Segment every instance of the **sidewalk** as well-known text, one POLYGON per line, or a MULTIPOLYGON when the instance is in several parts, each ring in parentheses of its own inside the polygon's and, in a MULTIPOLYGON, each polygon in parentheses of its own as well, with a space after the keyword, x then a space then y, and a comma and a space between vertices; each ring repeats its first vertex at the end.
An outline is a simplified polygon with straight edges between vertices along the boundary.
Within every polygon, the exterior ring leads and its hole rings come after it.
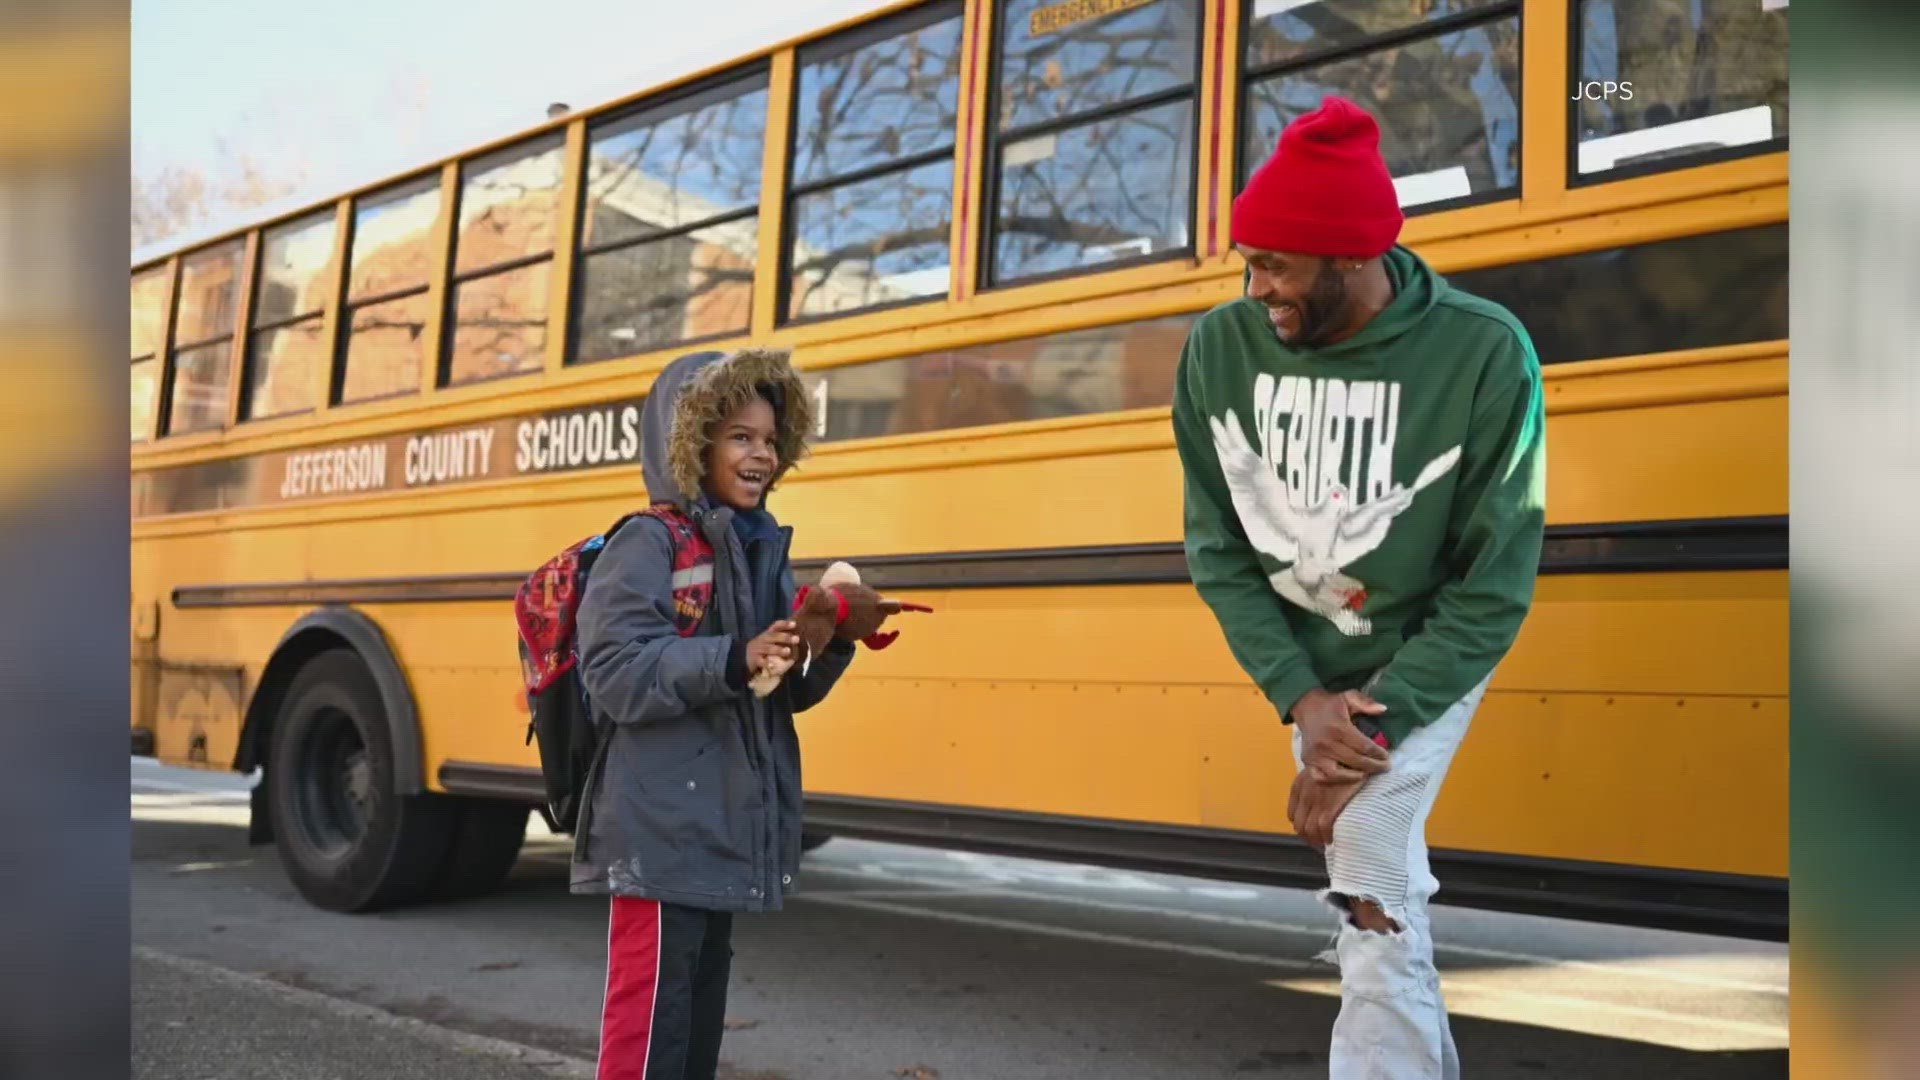
POLYGON ((132 1076, 139 1080, 364 1080, 372 1076, 451 1080, 585 1080, 593 1075, 590 1063, 518 1045, 457 1032, 195 961, 137 948, 132 959, 132 1076))

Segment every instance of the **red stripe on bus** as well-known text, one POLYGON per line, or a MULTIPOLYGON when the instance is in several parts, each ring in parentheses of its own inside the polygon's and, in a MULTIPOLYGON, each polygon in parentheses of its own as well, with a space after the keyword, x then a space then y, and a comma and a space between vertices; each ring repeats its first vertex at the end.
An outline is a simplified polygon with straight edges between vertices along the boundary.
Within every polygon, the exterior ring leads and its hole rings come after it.
POLYGON ((1220 249, 1217 237, 1220 183, 1219 170, 1220 161, 1221 119, 1223 112, 1223 96, 1225 25, 1226 4, 1221 0, 1216 5, 1214 70, 1215 119, 1210 138, 1210 166, 1207 174, 1210 187, 1205 251, 1210 256, 1219 254, 1220 249))
POLYGON ((962 183, 960 213, 961 242, 959 267, 963 272, 956 294, 956 299, 964 298, 971 293, 971 280, 963 274, 971 251, 972 236, 970 224, 971 193, 973 184, 972 153, 975 141, 971 129, 971 110, 974 99, 973 84, 980 38, 980 21, 987 4, 982 0, 975 4, 969 49, 966 60, 967 67, 965 89, 962 101, 962 117, 961 132, 966 141, 963 151, 961 174, 962 183))

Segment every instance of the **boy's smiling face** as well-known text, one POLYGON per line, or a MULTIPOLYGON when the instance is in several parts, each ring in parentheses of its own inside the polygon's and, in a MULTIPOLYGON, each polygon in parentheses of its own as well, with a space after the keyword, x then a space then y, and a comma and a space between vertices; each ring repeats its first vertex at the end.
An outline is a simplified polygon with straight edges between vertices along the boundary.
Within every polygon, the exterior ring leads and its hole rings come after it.
POLYGON ((764 397, 755 394, 745 405, 718 421, 706 454, 704 484, 709 494, 720 503, 738 510, 752 510, 760 505, 779 463, 776 447, 777 430, 774 409, 764 397))

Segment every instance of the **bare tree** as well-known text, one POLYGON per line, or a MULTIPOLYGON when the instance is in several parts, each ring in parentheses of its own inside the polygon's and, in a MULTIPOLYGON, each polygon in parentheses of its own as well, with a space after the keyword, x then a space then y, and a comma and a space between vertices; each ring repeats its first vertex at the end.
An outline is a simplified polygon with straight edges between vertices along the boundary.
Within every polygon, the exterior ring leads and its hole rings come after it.
POLYGON ((136 159, 131 173, 131 247, 137 248, 181 234, 236 211, 251 209, 287 197, 302 186, 308 173, 304 165, 267 163, 219 138, 212 159, 206 166, 167 164, 155 168, 136 159))

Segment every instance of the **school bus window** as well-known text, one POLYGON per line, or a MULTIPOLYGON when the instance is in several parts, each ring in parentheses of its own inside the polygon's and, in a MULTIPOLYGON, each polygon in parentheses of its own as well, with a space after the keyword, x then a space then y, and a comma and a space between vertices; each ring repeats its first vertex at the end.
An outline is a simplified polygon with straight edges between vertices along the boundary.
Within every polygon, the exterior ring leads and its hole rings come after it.
POLYGON ((135 361, 157 355, 162 347, 167 298, 168 270, 162 265, 134 275, 131 280, 130 295, 130 358, 135 361))
POLYGON ((133 275, 130 287, 131 434, 131 439, 136 442, 149 438, 159 399, 159 355, 163 344, 167 297, 168 272, 164 265, 133 275))
POLYGON ((250 338, 245 392, 242 398, 243 419, 258 419, 302 413, 315 408, 321 388, 321 373, 328 365, 331 351, 326 345, 323 318, 305 318, 267 329, 254 331, 250 338))
POLYGON ((559 195, 563 181, 564 138, 557 133, 463 164, 455 245, 455 270, 461 275, 476 273, 524 258, 550 253, 554 245, 559 195))
POLYGON ((358 306, 352 310, 347 342, 346 363, 337 399, 343 403, 363 402, 415 392, 419 389, 422 341, 431 312, 428 296, 423 291, 395 300, 358 306))
POLYGON ((302 412, 315 408, 320 387, 320 372, 327 362, 327 351, 321 342, 326 289, 334 282, 334 214, 328 210, 264 232, 244 373, 244 392, 241 399, 242 419, 258 419, 302 412))
POLYGON ((178 348, 230 337, 233 332, 245 241, 237 240, 187 257, 182 262, 173 339, 178 348))
POLYGON ((1610 357, 1623 357, 1721 345, 1787 339, 1788 225, 1781 223, 1450 274, 1451 284, 1505 305, 1527 327, 1543 364, 1610 357))
POLYGON ((1381 126, 1381 148, 1404 209, 1430 211, 1511 192, 1519 186, 1520 37, 1518 3, 1435 4, 1346 2, 1299 5, 1261 15, 1263 9, 1282 6, 1255 4, 1248 28, 1246 92, 1239 174, 1241 184, 1271 155, 1286 124, 1317 107, 1326 95, 1346 96, 1372 113, 1381 126), (1366 43, 1390 32, 1395 43, 1369 49, 1366 43), (1406 28, 1424 25, 1426 33, 1406 41, 1406 28))
POLYGON ((1346 51, 1382 37, 1423 26, 1435 33, 1493 7, 1515 7, 1511 0, 1248 0, 1246 68, 1251 71, 1346 51))
POLYGON ((167 430, 170 435, 217 430, 225 425, 232 346, 228 340, 176 351, 173 360, 173 379, 167 430))
POLYGON ((767 99, 767 75, 763 71, 667 104, 641 110, 596 126, 590 134, 573 362, 590 362, 746 330, 751 305, 767 99))
POLYGON ((262 237, 259 279, 252 315, 254 329, 280 325, 304 316, 319 314, 325 306, 325 293, 334 256, 334 213, 327 210, 267 231, 262 237))
POLYGON ((344 404, 415 392, 419 389, 424 329, 429 316, 426 294, 433 269, 432 232, 441 210, 439 176, 429 175, 359 201, 355 208, 346 325, 345 366, 337 400, 344 404))
POLYGON ((802 375, 815 399, 819 438, 830 441, 925 432, 1170 405, 1175 368, 1195 314, 1170 317, 963 348, 831 369, 802 375))
POLYGON ((135 443, 149 438, 158 405, 159 393, 159 361, 154 356, 132 362, 131 368, 131 438, 135 443))
POLYGON ((988 285, 1174 256, 1190 250, 1195 143, 1194 91, 1201 7, 1199 0, 1116 0, 1112 2, 1012 0, 1001 8, 991 148, 994 196, 984 270, 988 285))
POLYGON ((448 335, 443 384, 454 385, 538 371, 543 368, 546 343, 547 289, 563 175, 564 137, 556 133, 464 165, 455 238, 455 275, 452 287, 453 324, 448 335))
POLYGON ((1701 161, 1785 149, 1789 121, 1788 6, 1785 0, 1704 0, 1690 4, 1659 0, 1578 0, 1575 16, 1579 78, 1568 97, 1578 136, 1576 178, 1602 177, 1619 170, 1656 171, 1701 161))
POLYGON ((796 94, 789 239, 786 254, 787 318, 835 314, 945 294, 949 284, 953 154, 959 86, 961 6, 941 2, 801 53, 796 94))
POLYGON ((453 385, 540 371, 544 366, 550 264, 543 260, 454 285, 454 322, 449 347, 446 384, 453 385))
POLYGON ((355 208, 349 299, 356 301, 426 287, 432 274, 431 234, 440 212, 440 190, 438 174, 424 177, 396 189, 360 200, 355 208))
POLYGON ((225 425, 234 334, 245 241, 234 240, 182 259, 176 309, 166 433, 177 434, 219 429, 225 425))

